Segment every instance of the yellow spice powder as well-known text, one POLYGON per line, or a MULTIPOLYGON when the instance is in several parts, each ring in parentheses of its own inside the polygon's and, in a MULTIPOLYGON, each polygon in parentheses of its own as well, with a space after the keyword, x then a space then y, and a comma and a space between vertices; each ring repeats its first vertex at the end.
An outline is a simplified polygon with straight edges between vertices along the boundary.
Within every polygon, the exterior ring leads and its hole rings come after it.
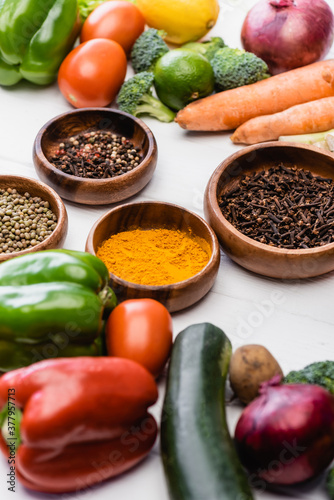
POLYGON ((191 236, 179 230, 158 228, 160 229, 137 229, 121 232, 113 235, 98 248, 97 255, 106 265, 109 271, 124 280, 138 284, 156 286, 170 284, 182 281, 195 275, 208 263, 211 253, 209 244, 203 238, 191 236))

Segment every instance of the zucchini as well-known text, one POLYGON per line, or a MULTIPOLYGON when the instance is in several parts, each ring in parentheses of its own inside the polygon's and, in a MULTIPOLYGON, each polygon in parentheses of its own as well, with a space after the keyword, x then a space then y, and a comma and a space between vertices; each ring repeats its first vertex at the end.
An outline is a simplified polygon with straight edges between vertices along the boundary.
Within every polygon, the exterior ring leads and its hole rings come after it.
POLYGON ((222 330, 208 322, 190 326, 178 334, 174 343, 168 374, 167 384, 161 419, 161 453, 170 500, 253 500, 253 496, 244 470, 241 465, 227 426, 225 411, 225 385, 232 348, 229 340, 222 330))

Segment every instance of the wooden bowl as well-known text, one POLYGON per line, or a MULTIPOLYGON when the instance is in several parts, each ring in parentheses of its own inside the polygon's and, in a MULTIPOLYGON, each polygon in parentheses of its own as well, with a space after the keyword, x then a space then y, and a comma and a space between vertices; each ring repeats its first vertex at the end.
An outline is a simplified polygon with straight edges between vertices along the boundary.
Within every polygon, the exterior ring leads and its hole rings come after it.
POLYGON ((49 249, 58 248, 63 246, 67 234, 68 224, 68 218, 65 206, 59 195, 48 186, 40 181, 30 178, 11 175, 0 175, 0 185, 1 189, 8 188, 16 189, 21 195, 27 192, 34 197, 39 197, 44 201, 48 201, 50 205, 50 208, 57 217, 57 225, 53 232, 43 241, 35 245, 34 247, 16 252, 8 253, 0 253, 0 262, 22 255, 33 252, 49 249))
POLYGON ((45 124, 37 134, 33 147, 33 159, 36 171, 41 179, 55 189, 61 197, 73 202, 91 205, 99 205, 115 203, 130 197, 139 192, 150 180, 155 170, 157 159, 157 147, 155 139, 151 131, 143 121, 128 114, 117 110, 106 108, 84 108, 67 112, 54 118, 45 124), (135 147, 139 147, 143 159, 139 165, 132 170, 117 177, 102 179, 87 179, 65 173, 53 166, 49 160, 58 148, 59 144, 66 139, 83 131, 98 131, 96 130, 110 131, 131 140, 135 147))
POLYGON ((119 300, 138 298, 151 298, 159 301, 166 306, 170 312, 178 311, 192 305, 203 297, 212 287, 218 271, 220 258, 219 245, 215 234, 206 222, 196 214, 176 205, 162 202, 141 202, 121 205, 107 212, 93 226, 88 236, 85 250, 95 255, 102 243, 112 235, 122 231, 138 228, 148 229, 153 228, 178 229, 187 233, 204 238, 207 242, 211 250, 211 257, 206 266, 197 274, 186 280, 168 285, 158 286, 150 286, 135 284, 124 280, 110 273, 110 285, 114 290, 119 300))
POLYGON ((233 260, 240 265, 249 270, 269 277, 285 279, 295 279, 313 277, 334 270, 334 243, 330 243, 323 246, 307 249, 285 249, 261 243, 244 235, 233 226, 222 214, 218 204, 218 197, 238 184, 241 176, 255 171, 266 170, 282 161, 287 166, 295 166, 300 169, 308 170, 317 175, 334 179, 334 156, 316 147, 294 143, 276 142, 268 142, 246 147, 225 159, 217 168, 212 175, 207 185, 204 198, 204 211, 206 219, 215 231, 224 252, 233 260))

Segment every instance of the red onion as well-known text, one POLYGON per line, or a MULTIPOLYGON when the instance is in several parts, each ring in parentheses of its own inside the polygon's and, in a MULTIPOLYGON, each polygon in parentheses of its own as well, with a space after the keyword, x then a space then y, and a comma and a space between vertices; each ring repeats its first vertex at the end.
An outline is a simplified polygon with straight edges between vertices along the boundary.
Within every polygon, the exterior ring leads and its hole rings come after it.
POLYGON ((272 74, 276 74, 312 63, 324 58, 331 47, 333 41, 334 27, 334 18, 332 10, 324 0, 260 0, 248 13, 242 26, 241 39, 244 49, 255 54, 266 62, 272 74))
POLYGON ((243 412, 237 424, 235 432, 235 441, 241 462, 254 476, 262 479, 271 484, 294 484, 310 478, 323 471, 334 458, 334 397, 327 391, 320 386, 305 384, 291 384, 279 385, 280 376, 276 376, 270 381, 260 385, 260 396, 248 405, 243 412))

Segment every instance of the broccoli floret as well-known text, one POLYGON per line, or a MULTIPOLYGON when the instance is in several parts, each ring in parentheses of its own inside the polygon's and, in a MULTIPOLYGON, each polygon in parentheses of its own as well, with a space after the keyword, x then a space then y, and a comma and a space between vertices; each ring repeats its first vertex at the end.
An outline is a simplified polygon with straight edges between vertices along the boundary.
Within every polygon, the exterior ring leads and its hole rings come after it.
POLYGON ((185 44, 180 48, 190 50, 199 53, 204 56, 210 61, 216 53, 218 49, 226 47, 224 40, 220 37, 212 37, 210 40, 202 42, 190 42, 185 44))
POLYGON ((159 31, 153 28, 149 28, 140 35, 134 44, 131 53, 131 59, 133 68, 136 73, 144 71, 153 71, 155 64, 160 57, 170 50, 169 48, 162 38, 167 34, 161 30, 159 31))
POLYGON ((330 499, 334 499, 334 468, 330 468, 328 472, 327 471, 325 486, 330 499))
POLYGON ((334 361, 322 361, 320 362, 315 362, 298 371, 292 371, 285 376, 282 383, 299 383, 314 384, 322 386, 334 395, 334 361))
POLYGON ((123 83, 117 98, 117 102, 119 109, 135 116, 146 114, 150 115, 164 122, 169 122, 174 121, 175 113, 172 111, 159 100, 152 95, 151 90, 155 76, 149 72, 145 71, 136 74, 131 78, 123 83))
POLYGON ((210 61, 213 68, 215 79, 215 87, 218 92, 250 84, 269 77, 271 77, 267 64, 261 59, 254 54, 243 50, 226 47, 216 51, 216 52, 210 61))

